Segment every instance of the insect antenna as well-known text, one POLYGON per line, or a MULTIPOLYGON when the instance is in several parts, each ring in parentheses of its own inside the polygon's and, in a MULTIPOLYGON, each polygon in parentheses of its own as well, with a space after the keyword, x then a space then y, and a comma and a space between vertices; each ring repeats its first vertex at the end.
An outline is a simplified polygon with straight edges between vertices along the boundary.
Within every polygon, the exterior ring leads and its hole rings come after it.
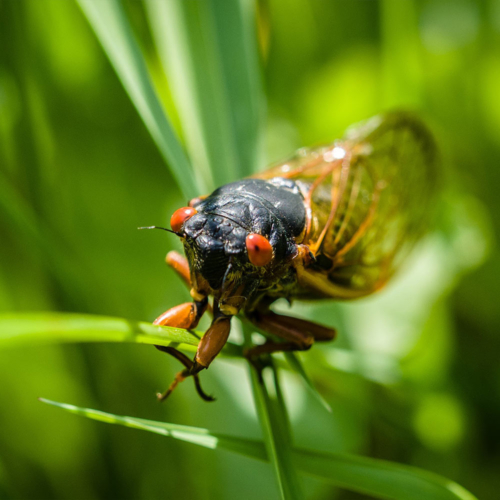
POLYGON ((138 227, 137 229, 141 230, 146 229, 158 229, 166 231, 176 235, 180 237, 181 236, 182 236, 181 234, 174 231, 170 229, 162 227, 156 226, 149 226, 145 227, 138 227))

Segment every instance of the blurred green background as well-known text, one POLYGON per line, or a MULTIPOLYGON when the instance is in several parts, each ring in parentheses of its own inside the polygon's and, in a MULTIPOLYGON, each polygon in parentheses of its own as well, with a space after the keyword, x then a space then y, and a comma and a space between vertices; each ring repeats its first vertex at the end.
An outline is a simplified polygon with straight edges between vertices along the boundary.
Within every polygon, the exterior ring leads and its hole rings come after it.
MULTIPOLYGON (((298 147, 332 141, 350 124, 395 106, 417 110, 436 132, 446 178, 438 229, 424 240, 401 275, 380 295, 352 303, 295 304, 292 312, 338 326, 341 338, 333 345, 318 345, 301 357, 315 383, 334 410, 330 415, 306 392, 295 375, 284 373, 286 394, 296 442, 307 448, 344 451, 416 465, 454 479, 482 499, 496 499, 500 488, 500 336, 499 296, 500 254, 493 241, 500 219, 500 0, 371 1, 271 0, 259 2, 258 30, 267 100, 266 139, 262 165, 286 157, 298 147)), ((166 224, 174 209, 186 203, 78 5, 72 0, 0 0, 0 311, 72 311, 150 321, 165 309, 188 299, 188 292, 162 261, 167 250, 180 248, 176 238, 161 232, 138 232, 137 226, 166 224)), ((219 359, 203 377, 205 389, 219 398, 215 405, 202 402, 188 383, 165 404, 157 404, 154 393, 167 387, 179 365, 151 347, 125 344, 40 345, 0 350, 0 498, 211 498, 248 500, 277 497, 278 491, 270 466, 221 451, 208 450, 145 433, 77 418, 37 402, 39 396, 116 413, 203 427, 243 437, 260 437, 245 365, 219 359)), ((179 122, 141 1, 124 2, 159 91, 176 127, 179 122)), ((306 480, 307 498, 348 500, 368 497, 335 489, 317 480, 306 480)))

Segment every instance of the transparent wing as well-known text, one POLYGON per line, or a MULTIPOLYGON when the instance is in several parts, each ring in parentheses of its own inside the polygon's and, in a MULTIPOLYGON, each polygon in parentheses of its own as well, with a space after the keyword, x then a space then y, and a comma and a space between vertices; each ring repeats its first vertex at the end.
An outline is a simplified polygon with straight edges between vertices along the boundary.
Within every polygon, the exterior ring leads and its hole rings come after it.
POLYGON ((432 202, 437 189, 438 175, 434 142, 426 127, 415 117, 409 113, 396 112, 373 118, 348 130, 344 139, 329 146, 310 150, 301 150, 290 160, 261 174, 261 178, 284 177, 294 179, 302 189, 309 212, 308 223, 302 242, 310 247, 318 262, 308 270, 312 278, 327 278, 331 286, 327 293, 322 285, 320 294, 344 298, 351 298, 366 295, 384 286, 429 224, 432 202))

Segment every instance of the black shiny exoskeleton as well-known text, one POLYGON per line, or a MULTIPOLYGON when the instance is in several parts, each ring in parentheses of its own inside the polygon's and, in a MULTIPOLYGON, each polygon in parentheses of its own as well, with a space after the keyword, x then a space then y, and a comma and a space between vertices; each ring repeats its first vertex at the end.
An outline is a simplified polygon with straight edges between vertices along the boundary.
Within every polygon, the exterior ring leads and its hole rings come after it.
POLYGON ((314 341, 334 339, 335 330, 312 322, 276 314, 269 307, 280 296, 288 300, 330 298, 347 300, 365 296, 383 288, 424 232, 431 217, 431 205, 437 189, 438 172, 433 138, 424 124, 410 113, 396 112, 375 117, 348 130, 344 138, 327 146, 310 150, 304 149, 282 164, 247 179, 222 186, 207 197, 192 200, 189 205, 176 211, 171 220, 172 229, 183 241, 187 259, 174 252, 168 253, 167 260, 190 285, 194 302, 182 304, 167 311, 154 323, 193 329, 208 306, 208 297, 213 297, 213 322, 201 340, 193 362, 172 347, 162 348, 180 360, 185 366, 163 398, 186 376, 194 375, 199 393, 207 399, 199 387, 198 372, 208 367, 223 347, 229 335, 231 317, 240 313, 262 332, 271 336, 265 344, 252 347, 245 353, 251 359, 265 353, 308 349, 314 341))
MULTIPOLYGON (((216 190, 205 199, 193 205, 197 212, 185 222, 183 230, 185 239, 184 244, 193 266, 194 273, 203 276, 212 290, 216 290, 221 286, 231 260, 231 273, 243 272, 246 267, 250 277, 254 274, 247 255, 246 239, 249 234, 254 233, 265 236, 273 247, 273 259, 279 266, 297 254, 295 239, 304 231, 306 217, 303 197, 295 181, 279 178, 275 178, 268 181, 257 179, 247 179, 228 184, 216 190)), ((262 276, 261 270, 257 270, 257 275, 262 276)))

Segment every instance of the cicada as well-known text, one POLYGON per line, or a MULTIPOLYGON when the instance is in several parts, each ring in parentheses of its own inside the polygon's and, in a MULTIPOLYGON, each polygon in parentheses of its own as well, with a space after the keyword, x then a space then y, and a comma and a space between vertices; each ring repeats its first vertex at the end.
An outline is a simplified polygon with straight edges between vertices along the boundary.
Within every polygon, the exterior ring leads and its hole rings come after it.
POLYGON ((209 306, 209 297, 213 297, 211 325, 201 339, 193 361, 172 347, 156 347, 174 356, 185 366, 165 393, 158 396, 164 400, 181 380, 193 375, 197 390, 204 399, 211 400, 201 389, 198 373, 209 367, 228 339, 232 317, 241 314, 261 331, 270 335, 265 344, 252 346, 245 353, 250 360, 267 353, 308 350, 315 341, 332 341, 336 335, 335 328, 272 312, 271 305, 280 297, 292 302, 297 299, 332 299, 351 300, 369 295, 383 288, 398 269, 429 224, 432 203, 437 185, 436 148, 431 134, 420 120, 408 113, 394 112, 372 118, 348 129, 343 139, 319 148, 299 150, 292 158, 257 175, 222 186, 209 195, 192 200, 172 215, 170 228, 182 241, 186 257, 171 251, 166 260, 189 285, 193 301, 176 306, 158 317, 154 324, 194 329, 209 306))

